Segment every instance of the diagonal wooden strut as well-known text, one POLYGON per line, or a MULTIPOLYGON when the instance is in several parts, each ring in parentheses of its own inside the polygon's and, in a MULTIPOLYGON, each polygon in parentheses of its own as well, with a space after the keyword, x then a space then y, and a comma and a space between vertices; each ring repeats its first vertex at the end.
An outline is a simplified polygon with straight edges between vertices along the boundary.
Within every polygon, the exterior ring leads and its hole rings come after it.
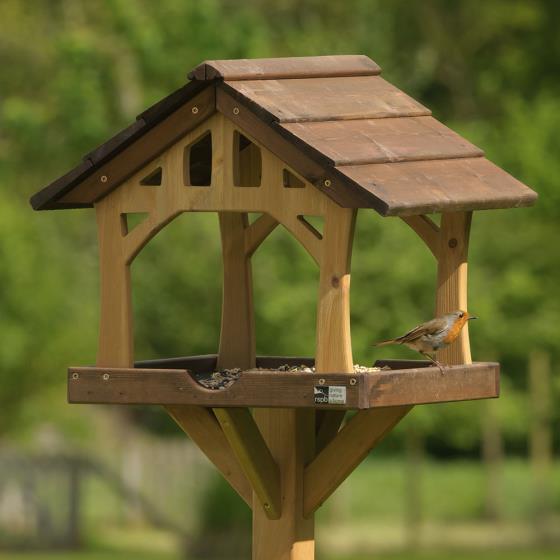
POLYGON ((342 429, 336 436, 315 458, 305 469, 304 480, 304 515, 308 516, 314 513, 322 504, 351 473, 366 456, 373 447, 380 442, 387 433, 411 410, 412 406, 380 408, 359 411, 342 429))
POLYGON ((214 412, 233 451, 245 475, 250 483, 266 514, 269 519, 279 519, 281 515, 280 475, 278 467, 261 433, 250 412, 247 408, 215 408, 214 412))
POLYGON ((252 489, 231 448, 216 418, 210 409, 196 406, 173 405, 165 407, 167 411, 175 421, 216 467, 247 504, 252 508, 252 489))

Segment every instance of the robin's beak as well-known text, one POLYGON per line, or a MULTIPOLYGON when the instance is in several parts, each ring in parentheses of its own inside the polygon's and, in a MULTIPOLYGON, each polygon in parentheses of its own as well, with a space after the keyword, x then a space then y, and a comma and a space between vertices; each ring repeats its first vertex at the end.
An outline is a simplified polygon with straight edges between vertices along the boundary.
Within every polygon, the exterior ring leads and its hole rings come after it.
POLYGON ((468 320, 478 319, 478 317, 476 316, 470 316, 469 315, 468 320))

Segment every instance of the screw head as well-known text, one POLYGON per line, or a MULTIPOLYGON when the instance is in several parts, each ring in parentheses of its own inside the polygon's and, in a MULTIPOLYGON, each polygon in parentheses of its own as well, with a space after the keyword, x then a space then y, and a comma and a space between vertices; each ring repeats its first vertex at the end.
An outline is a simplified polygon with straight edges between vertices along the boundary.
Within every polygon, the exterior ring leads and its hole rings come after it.
POLYGON ((238 107, 234 107, 233 109, 233 113, 234 115, 238 115, 240 111, 238 107))
POLYGON ((197 106, 193 106, 191 110, 191 111, 193 114, 197 114, 199 111, 198 107, 197 106))
POLYGON ((263 506, 266 510, 269 510, 270 508, 270 504, 266 503, 264 503, 263 506))
POLYGON ((319 380, 319 384, 322 385, 324 385, 326 381, 325 380, 324 378, 320 378, 319 380))
POLYGON ((108 181, 108 177, 106 175, 102 175, 100 178, 100 180, 102 183, 106 183, 108 181))
POLYGON ((355 378, 351 378, 349 382, 351 386, 352 386, 356 385, 357 381, 357 379, 355 378))
POLYGON ((107 373, 104 373, 102 377, 102 378, 104 381, 108 381, 110 377, 111 376, 107 373))
POLYGON ((72 379, 75 380, 79 379, 79 374, 77 372, 73 372, 72 375, 72 379))
POLYGON ((323 185, 326 187, 331 187, 332 183, 330 179, 326 179, 323 181, 323 185))

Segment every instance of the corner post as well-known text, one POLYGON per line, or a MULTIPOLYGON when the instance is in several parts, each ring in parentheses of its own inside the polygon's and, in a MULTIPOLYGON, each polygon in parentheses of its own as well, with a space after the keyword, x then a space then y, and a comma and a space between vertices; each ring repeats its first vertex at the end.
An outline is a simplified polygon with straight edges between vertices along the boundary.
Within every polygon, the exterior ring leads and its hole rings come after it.
MULTIPOLYGON (((437 252, 438 265, 436 305, 436 316, 460 309, 467 310, 467 261, 472 212, 451 212, 442 214, 437 252)), ((447 348, 438 352, 438 359, 444 363, 452 365, 457 364, 468 364, 472 363, 467 322, 456 341, 447 348)))
POLYGON ((126 258, 123 240, 127 233, 127 227, 126 216, 121 215, 116 205, 112 203, 112 197, 106 197, 95 204, 97 220, 100 262, 100 313, 99 344, 97 360, 97 366, 128 367, 133 367, 133 335, 130 268, 126 258))

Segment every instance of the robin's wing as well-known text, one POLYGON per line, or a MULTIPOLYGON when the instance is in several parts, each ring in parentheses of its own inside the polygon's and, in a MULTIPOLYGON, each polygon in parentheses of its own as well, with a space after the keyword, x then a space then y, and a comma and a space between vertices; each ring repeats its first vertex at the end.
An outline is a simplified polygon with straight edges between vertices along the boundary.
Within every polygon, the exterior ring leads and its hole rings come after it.
POLYGON ((445 319, 437 318, 420 325, 416 327, 397 339, 396 339, 400 344, 405 343, 412 342, 419 339, 421 337, 427 335, 436 335, 444 331, 448 325, 445 319))

